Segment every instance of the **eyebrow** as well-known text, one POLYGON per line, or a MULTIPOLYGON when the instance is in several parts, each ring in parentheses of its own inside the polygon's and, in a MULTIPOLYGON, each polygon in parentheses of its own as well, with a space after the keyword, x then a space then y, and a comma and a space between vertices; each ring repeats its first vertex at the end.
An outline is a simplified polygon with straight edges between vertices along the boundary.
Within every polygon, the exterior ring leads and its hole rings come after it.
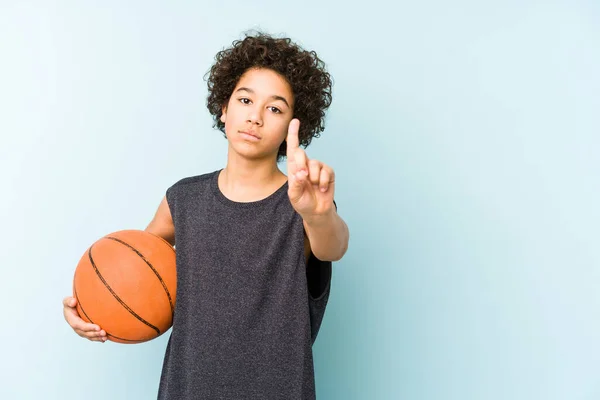
MULTIPOLYGON (((288 102, 284 97, 277 95, 273 95, 269 98, 271 98, 275 100, 280 100, 285 103, 288 108, 291 108, 288 102)), ((245 87, 240 87, 240 88, 236 90, 236 92, 241 91, 246 91, 252 94, 256 94, 255 93, 252 89, 245 87)))

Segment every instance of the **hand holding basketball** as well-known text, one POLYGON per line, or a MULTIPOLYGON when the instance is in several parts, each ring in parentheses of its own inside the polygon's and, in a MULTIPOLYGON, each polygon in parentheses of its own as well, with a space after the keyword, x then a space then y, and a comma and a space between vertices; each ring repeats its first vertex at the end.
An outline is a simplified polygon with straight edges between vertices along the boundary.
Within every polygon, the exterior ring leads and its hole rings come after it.
POLYGON ((64 314, 67 321, 80 336, 93 340, 108 340, 121 343, 141 343, 158 337, 172 326, 176 296, 176 258, 174 248, 163 238, 145 231, 135 230, 125 230, 112 233, 101 238, 91 245, 82 256, 75 272, 73 284, 73 298, 64 299, 64 314))
POLYGON ((89 340, 94 341, 105 342, 107 339, 105 331, 101 329, 98 325, 88 323, 81 319, 76 309, 76 299, 73 297, 66 297, 63 301, 63 312, 65 320, 78 335, 89 340))

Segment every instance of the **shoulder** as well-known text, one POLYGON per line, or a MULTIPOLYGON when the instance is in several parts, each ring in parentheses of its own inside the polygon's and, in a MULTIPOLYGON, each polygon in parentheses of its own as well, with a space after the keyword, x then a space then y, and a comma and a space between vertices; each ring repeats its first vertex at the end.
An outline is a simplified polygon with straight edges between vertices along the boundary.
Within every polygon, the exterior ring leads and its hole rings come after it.
POLYGON ((217 174, 221 171, 219 170, 199 175, 191 176, 182 178, 175 182, 171 187, 186 186, 208 181, 217 174))
POLYGON ((186 188, 190 186, 199 185, 205 184, 210 182, 214 175, 220 173, 220 169, 215 171, 199 175, 191 176, 180 179, 170 186, 167 190, 167 195, 171 192, 176 189, 182 188, 186 188))
POLYGON ((193 197, 208 190, 213 177, 221 171, 219 170, 199 175, 191 176, 180 179, 167 188, 165 195, 166 201, 171 208, 171 212, 174 212, 174 209, 179 202, 187 200, 191 196, 193 197))

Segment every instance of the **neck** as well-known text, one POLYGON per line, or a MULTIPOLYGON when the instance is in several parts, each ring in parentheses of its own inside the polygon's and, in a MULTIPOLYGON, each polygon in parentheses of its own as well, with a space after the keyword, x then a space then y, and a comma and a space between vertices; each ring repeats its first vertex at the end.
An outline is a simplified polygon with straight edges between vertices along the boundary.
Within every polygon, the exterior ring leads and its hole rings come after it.
POLYGON ((278 186, 285 176, 279 169, 277 165, 276 158, 272 157, 263 159, 249 159, 241 156, 229 148, 226 166, 221 173, 221 181, 227 189, 236 191, 240 189, 260 188, 269 187, 274 184, 278 186))

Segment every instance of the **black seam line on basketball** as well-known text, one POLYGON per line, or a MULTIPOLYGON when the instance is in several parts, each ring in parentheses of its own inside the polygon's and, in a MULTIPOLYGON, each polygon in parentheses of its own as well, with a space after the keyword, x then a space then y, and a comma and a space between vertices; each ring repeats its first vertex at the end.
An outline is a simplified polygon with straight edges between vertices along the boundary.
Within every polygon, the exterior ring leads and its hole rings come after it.
POLYGON ((95 271, 99 278, 117 301, 128 311, 141 322, 157 332, 158 335, 160 335, 160 330, 145 320, 131 309, 114 291, 106 281, 98 269, 94 262, 91 251, 92 251, 93 245, 89 249, 88 253, 90 261, 95 271))
POLYGON ((162 285, 165 291, 168 298, 172 315, 174 312, 174 307, 170 293, 166 284, 156 269, 152 265, 137 249, 125 242, 120 239, 113 237, 109 236, 105 238, 121 243, 136 253, 150 268, 154 273, 162 285))
POLYGON ((175 253, 176 253, 175 248, 166 240, 160 236, 155 234, 151 234, 153 235, 160 239, 166 244, 168 245, 171 250, 175 253))
MULTIPOLYGON (((94 323, 89 316, 85 311, 81 304, 79 297, 78 297, 76 288, 74 288, 74 291, 75 297, 80 308, 84 315, 90 322, 90 323, 94 324, 94 323)), ((140 342, 143 340, 134 340, 122 338, 119 337, 109 333, 105 330, 106 335, 120 340, 131 342, 140 342)))
POLYGON ((144 340, 136 340, 121 338, 117 336, 107 333, 107 336, 114 337, 112 338, 118 339, 123 341, 132 342, 144 342, 144 340))

